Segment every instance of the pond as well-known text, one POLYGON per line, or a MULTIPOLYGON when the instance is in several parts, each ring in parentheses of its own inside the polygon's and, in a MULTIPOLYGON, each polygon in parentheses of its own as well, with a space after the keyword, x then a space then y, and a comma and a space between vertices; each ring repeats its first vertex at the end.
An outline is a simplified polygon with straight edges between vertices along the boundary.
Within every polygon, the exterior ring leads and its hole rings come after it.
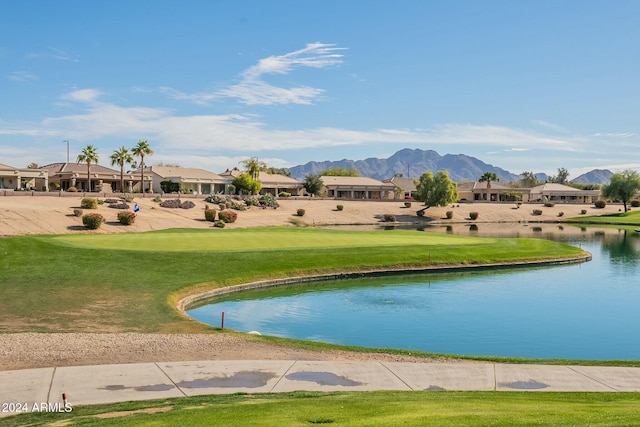
POLYGON ((290 287, 236 294, 190 310, 187 314, 202 322, 220 327, 221 313, 225 312, 225 327, 244 332, 257 331, 261 334, 367 347, 402 349, 465 355, 606 360, 640 360, 640 279, 640 233, 613 229, 550 225, 479 225, 473 229, 463 226, 423 230, 484 236, 514 236, 547 238, 571 243, 592 252, 593 260, 586 263, 546 268, 385 277, 299 284, 290 287))

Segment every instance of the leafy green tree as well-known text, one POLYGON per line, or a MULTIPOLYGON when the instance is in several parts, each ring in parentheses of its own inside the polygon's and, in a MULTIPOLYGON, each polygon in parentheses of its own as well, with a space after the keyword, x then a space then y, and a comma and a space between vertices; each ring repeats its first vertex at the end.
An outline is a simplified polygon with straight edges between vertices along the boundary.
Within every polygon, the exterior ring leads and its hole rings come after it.
POLYGON ((255 179, 248 173, 241 173, 238 177, 234 178, 231 184, 235 187, 237 194, 258 194, 262 187, 262 186, 259 180, 255 179))
POLYGON ((305 180, 303 185, 307 193, 317 196, 321 195, 323 187, 323 183, 321 179, 320 175, 309 174, 305 176, 305 180))
POLYGON ((531 188, 536 186, 540 183, 539 182, 537 178, 533 172, 529 171, 523 171, 521 174, 520 184, 521 182, 522 187, 527 188, 531 188))
POLYGON ((91 164, 97 164, 99 157, 96 148, 92 145, 88 145, 80 153, 77 158, 77 163, 87 163, 87 169, 88 187, 87 191, 91 192, 91 176, 90 174, 91 164))
POLYGON ((634 198, 640 188, 640 175, 635 171, 630 169, 611 175, 610 184, 604 187, 603 194, 606 197, 622 201, 624 206, 624 211, 627 212, 627 202, 634 198))
POLYGON ((125 192, 124 181, 124 168, 125 164, 129 164, 133 163, 134 159, 132 155, 126 147, 122 146, 118 150, 114 150, 114 151, 110 157, 111 161, 111 165, 120 165, 120 178, 121 184, 120 188, 123 193, 125 192))
POLYGON ((267 167, 266 163, 260 161, 255 157, 251 157, 251 158, 244 160, 241 162, 245 168, 246 172, 255 180, 259 180, 259 173, 262 171, 266 171, 267 167))
POLYGON ((26 167, 29 169, 39 169, 40 167, 41 166, 37 163, 33 162, 31 163, 26 167))
POLYGON ((334 168, 329 168, 319 173, 320 176, 345 176, 358 177, 361 175, 357 169, 353 168, 348 169, 344 168, 336 167, 332 167, 334 168))
POLYGON ((290 171, 286 168, 282 168, 268 167, 266 170, 267 173, 272 174, 276 174, 283 175, 288 177, 292 177, 290 171))
POLYGON ((451 180, 447 172, 443 170, 437 172, 435 177, 430 170, 422 174, 417 183, 417 192, 416 197, 419 201, 423 202, 428 206, 445 206, 457 200, 458 199, 457 184, 451 180))
POLYGON ((548 181, 552 183, 556 183, 566 185, 568 182, 569 171, 565 168, 559 168, 558 171, 558 175, 554 176, 551 176, 548 181))
POLYGON ((141 193, 145 194, 144 193, 144 167, 145 169, 144 157, 148 155, 152 155, 153 151, 146 140, 139 140, 136 146, 131 149, 132 154, 137 157, 140 157, 140 161, 139 165, 141 173, 141 193))
POLYGON ((485 194, 485 200, 488 200, 489 196, 488 195, 491 189, 491 182, 497 182, 500 180, 499 179, 495 173, 491 172, 486 172, 479 178, 479 182, 487 182, 487 190, 485 194))

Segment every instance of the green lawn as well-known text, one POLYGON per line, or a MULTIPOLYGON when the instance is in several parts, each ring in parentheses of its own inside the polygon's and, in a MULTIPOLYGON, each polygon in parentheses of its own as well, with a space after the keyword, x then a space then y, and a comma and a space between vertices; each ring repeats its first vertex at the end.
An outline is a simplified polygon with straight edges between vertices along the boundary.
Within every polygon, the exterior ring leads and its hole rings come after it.
POLYGON ((29 414, 0 420, 0 426, 28 425, 33 426, 276 426, 301 426, 320 425, 343 426, 526 426, 627 426, 638 425, 639 419, 640 393, 561 393, 539 392, 398 392, 383 391, 331 393, 303 392, 272 394, 247 394, 221 395, 81 407, 68 414, 29 414), (140 413, 144 411, 158 410, 154 413, 140 413))
POLYGON ((612 214, 596 216, 581 216, 568 219, 569 222, 592 223, 614 224, 631 225, 640 225, 640 211, 636 210, 633 211, 623 212, 612 214))
POLYGON ((73 332, 84 331, 101 332, 124 331, 155 332, 203 332, 211 329, 183 318, 175 309, 177 299, 190 293, 265 278, 287 277, 304 274, 392 267, 399 268, 414 266, 480 264, 548 259, 579 255, 582 249, 541 239, 498 239, 467 237, 408 231, 368 232, 276 227, 253 229, 185 230, 109 235, 20 236, 0 239, 0 332, 37 331, 73 332))

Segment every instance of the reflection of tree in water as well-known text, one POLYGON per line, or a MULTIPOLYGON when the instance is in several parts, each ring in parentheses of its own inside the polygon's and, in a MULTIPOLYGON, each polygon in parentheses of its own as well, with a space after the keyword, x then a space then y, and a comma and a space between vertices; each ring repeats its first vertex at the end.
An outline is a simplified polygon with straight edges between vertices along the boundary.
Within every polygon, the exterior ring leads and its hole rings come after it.
POLYGON ((602 247, 603 251, 608 253, 613 264, 628 264, 633 265, 640 264, 640 234, 636 232, 624 230, 618 230, 621 232, 617 234, 602 234, 602 247))

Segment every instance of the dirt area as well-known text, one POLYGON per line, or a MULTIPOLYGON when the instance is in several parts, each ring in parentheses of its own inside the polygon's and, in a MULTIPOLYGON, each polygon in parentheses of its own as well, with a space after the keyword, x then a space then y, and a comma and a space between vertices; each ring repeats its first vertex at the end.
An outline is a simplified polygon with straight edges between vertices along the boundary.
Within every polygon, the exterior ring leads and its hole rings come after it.
MULTIPOLYGON (((303 359, 312 360, 421 361, 425 359, 377 353, 363 353, 340 351, 308 351, 265 342, 244 334, 220 333, 190 335, 178 334, 133 334, 129 333, 95 334, 74 333, 60 334, 19 333, 15 334, 0 334, 0 370, 80 365, 166 361, 207 360, 303 359)), ((227 227, 291 226, 293 221, 303 222, 309 225, 343 225, 380 224, 383 214, 394 214, 398 221, 411 224, 458 223, 470 223, 469 212, 478 212, 479 216, 475 223, 521 223, 560 220, 564 218, 581 216, 584 209, 588 215, 615 213, 621 210, 620 205, 609 205, 603 209, 597 209, 592 205, 560 205, 545 207, 540 204, 525 204, 517 209, 515 204, 467 203, 427 209, 422 219, 415 212, 423 207, 417 201, 406 207, 404 201, 342 201, 306 198, 295 200, 280 200, 280 209, 267 209, 253 208, 239 213, 237 222, 227 227), (295 214, 298 209, 306 209, 302 218, 295 214), (542 210, 542 215, 533 215, 533 208, 542 210), (446 211, 453 211, 452 219, 446 219, 446 211), (342 211, 337 210, 338 203, 345 207, 342 211)), ((73 215, 73 210, 79 208, 81 197, 62 197, 54 195, 28 195, 0 197, 0 236, 73 233, 77 234, 139 232, 172 228, 210 228, 213 224, 204 220, 205 203, 202 198, 188 198, 197 205, 191 209, 170 209, 161 207, 149 197, 135 199, 141 209, 133 226, 123 226, 118 223, 116 217, 118 211, 101 204, 97 211, 105 216, 107 222, 98 231, 89 231, 83 226, 80 218, 73 215)))

